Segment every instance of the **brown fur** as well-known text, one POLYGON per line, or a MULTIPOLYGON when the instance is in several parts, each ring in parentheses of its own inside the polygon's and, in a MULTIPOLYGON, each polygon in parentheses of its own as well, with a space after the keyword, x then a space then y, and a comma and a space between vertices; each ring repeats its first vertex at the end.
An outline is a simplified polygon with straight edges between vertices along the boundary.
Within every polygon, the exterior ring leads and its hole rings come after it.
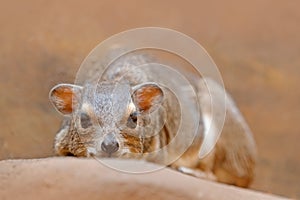
MULTIPOLYGON (((66 116, 61 129, 56 136, 55 145, 55 150, 58 155, 72 154, 76 156, 96 156, 103 157, 107 156, 99 147, 103 137, 108 134, 113 134, 120 144, 120 150, 109 156, 116 157, 143 159, 161 164, 166 164, 173 168, 188 174, 230 184, 247 187, 253 179, 256 153, 253 137, 249 129, 230 96, 226 95, 226 118, 222 133, 215 147, 205 158, 199 159, 199 154, 203 141, 207 136, 203 134, 208 127, 205 123, 204 116, 211 114, 210 105, 210 97, 215 98, 220 103, 224 100, 220 94, 222 88, 211 79, 203 79, 195 81, 195 87, 199 102, 201 112, 198 132, 195 136, 193 143, 189 144, 188 140, 192 133, 187 132, 179 137, 172 145, 167 145, 175 138, 181 119, 181 111, 188 112, 184 104, 180 105, 173 93, 166 88, 161 88, 154 83, 147 83, 154 74, 137 67, 137 60, 144 60, 140 58, 133 57, 123 60, 124 65, 117 64, 106 70, 101 80, 101 84, 97 86, 95 91, 94 83, 87 81, 82 87, 76 86, 76 92, 80 93, 78 101, 78 107, 73 110, 71 114, 66 116), (92 126, 85 129, 80 126, 80 115, 83 111, 89 114, 92 126), (136 123, 136 128, 125 126, 133 112, 150 110, 147 114, 138 113, 136 122, 129 123, 136 123), (168 147, 159 155, 154 152, 164 147, 168 147), (210 85, 213 91, 207 92, 206 84, 210 85), (177 153, 186 150, 178 159, 177 153), (188 149, 183 148, 188 145, 188 149), (169 163, 170 159, 173 163, 169 163)), ((58 106, 56 100, 61 99, 67 104, 73 103, 72 89, 56 87, 49 95, 54 106, 58 106)), ((66 115, 71 109, 67 106, 64 110, 57 109, 66 115)), ((178 89, 185 91, 179 84, 178 89)), ((193 112, 186 115, 191 117, 193 112)), ((91 81, 97 79, 91 77, 91 81)), ((217 115, 216 120, 220 120, 217 115)), ((218 134, 212 132, 209 134, 218 134)))

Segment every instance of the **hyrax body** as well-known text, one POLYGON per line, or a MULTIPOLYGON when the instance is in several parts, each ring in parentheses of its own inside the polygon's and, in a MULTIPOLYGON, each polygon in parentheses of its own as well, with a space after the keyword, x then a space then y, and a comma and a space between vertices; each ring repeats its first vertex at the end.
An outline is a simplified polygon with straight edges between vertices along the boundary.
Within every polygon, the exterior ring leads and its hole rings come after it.
MULTIPOLYGON (((247 187, 253 179, 253 173, 255 162, 255 143, 248 127, 230 96, 226 94, 226 114, 225 123, 221 135, 214 148, 205 158, 200 159, 199 154, 202 142, 211 143, 210 138, 214 138, 214 132, 206 130, 214 126, 214 121, 207 123, 211 118, 210 97, 215 98, 221 102, 224 98, 220 95, 221 87, 211 79, 199 79, 194 82, 194 88, 198 97, 201 112, 198 132, 194 135, 193 143, 190 145, 191 132, 176 138, 175 142, 168 146, 174 138, 179 128, 182 112, 186 112, 185 105, 181 105, 170 90, 156 83, 153 78, 158 73, 152 73, 150 68, 137 67, 144 62, 143 56, 133 56, 111 66, 101 77, 96 77, 92 71, 83 85, 59 84, 50 91, 50 100, 58 111, 64 115, 63 123, 55 139, 55 152, 59 155, 70 155, 88 157, 110 157, 142 159, 161 164, 167 164, 171 167, 185 173, 243 187, 247 187), (177 159, 178 152, 183 152, 188 144, 190 146, 181 157, 177 159), (209 93, 205 84, 209 85, 214 90, 209 93), (157 153, 160 148, 164 150, 157 153)), ((183 91, 187 89, 180 85, 175 86, 183 91)), ((188 116, 195 113, 187 113, 188 116)), ((99 66, 100 70, 105 71, 99 66)))

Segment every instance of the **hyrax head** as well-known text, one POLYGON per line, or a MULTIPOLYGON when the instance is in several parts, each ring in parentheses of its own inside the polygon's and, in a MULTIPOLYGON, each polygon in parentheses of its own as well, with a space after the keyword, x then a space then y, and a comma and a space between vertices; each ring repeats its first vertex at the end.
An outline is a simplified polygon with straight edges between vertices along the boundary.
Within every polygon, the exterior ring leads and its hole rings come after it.
POLYGON ((129 154, 140 154, 145 151, 144 146, 144 134, 153 134, 158 131, 157 126, 152 124, 158 121, 159 109, 164 97, 163 90, 155 83, 144 83, 132 87, 127 84, 103 82, 95 86, 88 84, 83 87, 69 84, 60 84, 54 87, 50 92, 50 100, 56 109, 58 111, 69 118, 70 121, 67 129, 62 126, 63 134, 59 133, 56 138, 56 145, 61 147, 56 149, 58 154, 72 154, 76 156, 92 156, 103 157, 118 156, 129 157, 129 154))

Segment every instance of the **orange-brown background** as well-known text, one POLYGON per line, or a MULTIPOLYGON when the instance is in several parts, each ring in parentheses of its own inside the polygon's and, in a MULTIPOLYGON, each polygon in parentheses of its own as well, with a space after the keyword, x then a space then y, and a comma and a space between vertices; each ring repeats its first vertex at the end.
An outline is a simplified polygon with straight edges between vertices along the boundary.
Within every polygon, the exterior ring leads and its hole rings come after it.
POLYGON ((258 146, 259 156, 256 177, 252 188, 286 196, 300 198, 300 147, 299 143, 300 139, 300 92, 299 88, 300 56, 300 1, 258 0, 246 1, 232 0, 190 1, 160 0, 138 1, 128 0, 124 1, 94 0, 86 1, 68 0, 64 1, 54 0, 50 1, 46 0, 34 1, 0 0, 0 117, 0 159, 13 158, 27 158, 51 156, 53 139, 61 118, 52 108, 48 100, 48 92, 52 86, 60 82, 72 82, 80 63, 94 46, 111 35, 127 29, 146 26, 158 26, 170 28, 180 31, 194 38, 205 47, 220 68, 226 87, 232 94, 253 131, 258 146))

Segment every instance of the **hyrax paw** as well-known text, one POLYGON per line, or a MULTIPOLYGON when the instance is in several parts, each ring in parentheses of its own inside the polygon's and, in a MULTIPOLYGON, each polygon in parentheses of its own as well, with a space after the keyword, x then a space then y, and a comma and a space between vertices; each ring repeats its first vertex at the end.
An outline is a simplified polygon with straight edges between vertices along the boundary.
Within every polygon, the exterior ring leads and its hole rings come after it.
POLYGON ((214 181, 218 181, 217 180, 215 176, 215 175, 210 172, 205 172, 198 169, 193 169, 186 167, 178 167, 177 170, 182 173, 192 176, 199 178, 206 179, 214 181))

